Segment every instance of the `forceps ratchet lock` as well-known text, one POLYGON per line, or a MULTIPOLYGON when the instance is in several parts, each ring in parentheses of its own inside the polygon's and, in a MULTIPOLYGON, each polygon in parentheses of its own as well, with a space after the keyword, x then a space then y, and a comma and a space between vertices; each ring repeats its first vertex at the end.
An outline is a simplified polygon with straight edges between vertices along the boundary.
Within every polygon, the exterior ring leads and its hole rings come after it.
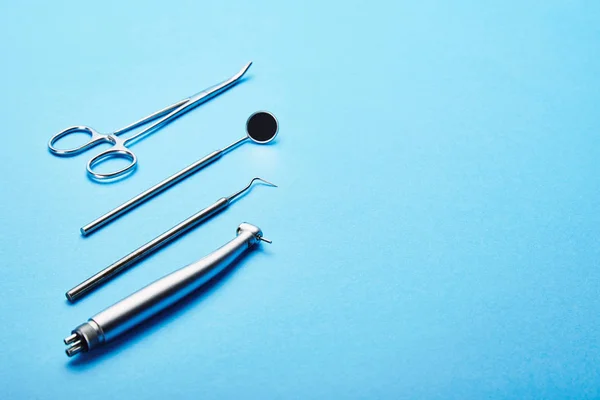
POLYGON ((70 357, 81 352, 88 352, 97 348, 112 340, 161 311, 172 305, 193 292, 220 273, 236 259, 260 241, 271 243, 268 239, 263 238, 263 234, 259 227, 243 222, 237 229, 237 237, 214 252, 194 263, 180 269, 154 282, 120 301, 94 316, 84 323, 75 328, 68 337, 64 339, 64 343, 69 346, 66 350, 66 354, 70 357))
POLYGON ((249 62, 236 74, 230 78, 216 85, 155 112, 135 122, 109 134, 102 134, 87 126, 72 126, 54 135, 50 140, 48 144, 49 151, 53 154, 59 156, 71 156, 79 154, 102 143, 107 143, 113 146, 91 158, 87 164, 87 171, 90 176, 98 180, 114 178, 132 172, 137 164, 137 156, 127 147, 148 134, 163 127, 168 123, 201 104, 225 91, 238 83, 253 63, 249 62), (55 146, 60 139, 75 133, 84 133, 90 136, 89 141, 77 147, 69 149, 60 149, 55 146), (129 164, 125 167, 112 172, 104 173, 93 169, 108 159, 119 158, 128 160, 129 164), (145 125, 153 121, 151 125, 125 139, 119 137, 124 133, 145 125))

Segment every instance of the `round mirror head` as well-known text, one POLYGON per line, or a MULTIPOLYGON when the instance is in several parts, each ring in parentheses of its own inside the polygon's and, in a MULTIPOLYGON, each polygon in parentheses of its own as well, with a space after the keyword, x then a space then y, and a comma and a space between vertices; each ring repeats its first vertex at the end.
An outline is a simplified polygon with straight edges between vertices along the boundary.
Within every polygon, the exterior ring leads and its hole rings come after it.
POLYGON ((253 141, 260 144, 264 144, 273 140, 276 136, 278 132, 278 122, 274 115, 265 111, 259 111, 252 114, 248 119, 246 124, 247 136, 253 141))

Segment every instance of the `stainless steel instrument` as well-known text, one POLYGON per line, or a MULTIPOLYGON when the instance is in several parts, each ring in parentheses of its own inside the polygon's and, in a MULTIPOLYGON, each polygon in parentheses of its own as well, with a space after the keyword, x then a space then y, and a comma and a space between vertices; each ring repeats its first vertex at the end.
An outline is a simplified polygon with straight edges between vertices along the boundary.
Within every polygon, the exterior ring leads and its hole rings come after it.
POLYGON ((231 195, 218 200, 213 204, 193 215, 140 247, 68 291, 66 294, 68 301, 73 302, 82 297, 135 263, 173 240, 226 208, 237 198, 251 188, 252 184, 256 181, 264 183, 270 186, 276 187, 276 185, 261 178, 254 177, 246 187, 231 195))
POLYGON ((117 337, 193 292, 222 271, 233 261, 260 241, 271 242, 263 237, 262 231, 256 226, 243 222, 237 229, 237 237, 214 252, 194 263, 180 269, 158 280, 120 301, 96 315, 74 329, 68 337, 63 340, 68 347, 65 353, 70 357, 81 352, 88 352, 102 346, 107 342, 117 337))
POLYGON ((137 156, 126 147, 150 133, 161 128, 171 121, 177 118, 192 109, 232 87, 239 81, 250 67, 253 62, 249 62, 239 72, 227 80, 194 95, 179 101, 109 134, 102 134, 87 126, 76 126, 70 127, 56 134, 49 140, 48 147, 51 153, 58 156, 71 156, 79 154, 102 143, 107 143, 113 146, 90 159, 87 165, 87 172, 91 177, 99 180, 113 178, 132 172, 137 163, 137 156), (75 133, 84 133, 90 136, 89 141, 77 147, 69 149, 57 149, 56 144, 60 139, 75 133), (126 167, 109 173, 94 172, 94 167, 103 162, 113 158, 127 159, 130 163, 126 167), (145 125, 153 121, 156 121, 148 127, 125 139, 119 137, 124 133, 145 125))
POLYGON ((131 210, 181 181, 197 172, 206 166, 215 161, 232 149, 249 139, 254 143, 263 144, 269 143, 276 137, 278 130, 278 124, 277 120, 271 113, 264 111, 259 111, 251 115, 248 119, 246 125, 246 136, 220 150, 215 151, 181 170, 110 211, 79 229, 82 235, 86 236, 99 229, 131 210))

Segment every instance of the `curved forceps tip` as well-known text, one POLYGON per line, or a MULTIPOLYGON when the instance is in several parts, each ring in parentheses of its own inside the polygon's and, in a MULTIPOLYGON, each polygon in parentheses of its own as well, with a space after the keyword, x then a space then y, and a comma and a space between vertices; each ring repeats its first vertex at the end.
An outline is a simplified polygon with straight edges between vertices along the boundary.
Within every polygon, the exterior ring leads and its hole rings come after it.
POLYGON ((234 77, 235 80, 239 79, 246 73, 253 63, 254 62, 250 61, 243 67, 242 68, 234 77))

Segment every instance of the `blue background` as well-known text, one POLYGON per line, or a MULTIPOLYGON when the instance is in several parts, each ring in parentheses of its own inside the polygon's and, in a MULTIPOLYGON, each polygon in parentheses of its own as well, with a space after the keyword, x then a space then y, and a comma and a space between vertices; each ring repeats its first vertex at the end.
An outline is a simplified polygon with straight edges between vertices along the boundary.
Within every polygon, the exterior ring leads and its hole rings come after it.
POLYGON ((0 397, 11 398, 343 398, 600 398, 599 197, 600 4, 594 1, 402 2, 357 1, 325 2, 83 2, 3 2, 0 8, 2 143, 0 397), (243 259, 225 279, 94 356, 66 359, 62 339, 90 316, 155 279, 205 255, 232 238, 242 220, 258 224, 273 242, 243 259), (139 170, 129 178, 112 184, 96 184, 85 177, 85 163, 98 149, 73 158, 54 158, 45 148, 50 135, 70 125, 86 124, 106 133, 228 77, 252 59, 248 80, 131 147, 139 159, 139 170), (274 146, 243 145, 215 164, 89 238, 81 238, 77 228, 182 167, 243 136, 246 117, 260 108, 272 111, 280 121, 280 133, 274 146), (146 260, 72 307, 63 298, 67 289, 208 204, 243 187, 255 175, 274 181, 280 188, 258 187, 222 214, 146 260))

